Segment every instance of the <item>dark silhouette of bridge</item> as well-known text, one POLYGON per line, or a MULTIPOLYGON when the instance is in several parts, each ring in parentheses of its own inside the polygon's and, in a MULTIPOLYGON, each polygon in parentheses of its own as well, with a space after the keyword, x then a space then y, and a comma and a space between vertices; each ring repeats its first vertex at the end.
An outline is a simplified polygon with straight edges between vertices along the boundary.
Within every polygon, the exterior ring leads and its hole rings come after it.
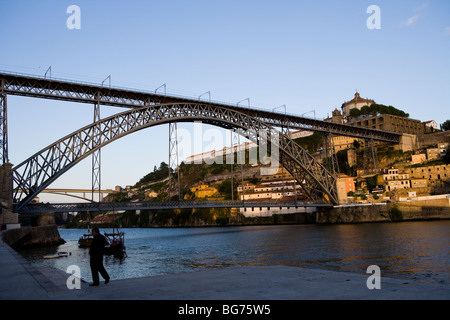
MULTIPOLYGON (((56 79, 50 79, 34 76, 6 73, 0 73, 0 120, 1 139, 0 143, 1 161, 8 164, 7 95, 13 95, 94 104, 94 122, 60 139, 12 168, 11 182, 5 182, 7 187, 12 181, 12 211, 17 212, 28 212, 32 210, 53 211, 52 205, 44 206, 29 203, 35 197, 59 177, 88 156, 93 156, 93 179, 100 183, 100 166, 98 154, 103 147, 112 142, 134 132, 156 125, 198 121, 227 129, 231 129, 269 151, 279 150, 280 157, 279 162, 295 178, 311 201, 319 206, 324 201, 330 204, 339 204, 335 174, 329 171, 313 157, 285 134, 274 129, 281 128, 300 129, 338 135, 343 135, 373 141, 396 143, 400 141, 401 134, 379 130, 329 122, 294 115, 224 103, 142 91, 56 79), (128 108, 129 110, 100 120, 99 105, 128 108)), ((241 202, 214 203, 168 202, 158 204, 140 203, 141 208, 170 208, 206 206, 246 206, 241 202)), ((109 204, 91 204, 91 210, 104 210, 109 204)), ((84 203, 71 207, 80 210, 84 203)), ((135 205, 128 204, 121 207, 125 208, 135 205)), ((59 210, 68 211, 61 206, 59 210)))

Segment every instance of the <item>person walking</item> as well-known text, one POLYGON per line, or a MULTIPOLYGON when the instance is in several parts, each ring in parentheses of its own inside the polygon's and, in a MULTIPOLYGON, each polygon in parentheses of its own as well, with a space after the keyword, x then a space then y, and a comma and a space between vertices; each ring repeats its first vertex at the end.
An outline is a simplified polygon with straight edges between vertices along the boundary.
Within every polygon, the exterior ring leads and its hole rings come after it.
POLYGON ((109 283, 110 278, 108 274, 103 265, 103 259, 105 243, 105 236, 101 235, 98 228, 93 228, 92 231, 93 236, 93 240, 90 246, 89 252, 90 258, 90 266, 92 274, 93 283, 89 286, 99 286, 99 272, 105 280, 105 284, 109 283))

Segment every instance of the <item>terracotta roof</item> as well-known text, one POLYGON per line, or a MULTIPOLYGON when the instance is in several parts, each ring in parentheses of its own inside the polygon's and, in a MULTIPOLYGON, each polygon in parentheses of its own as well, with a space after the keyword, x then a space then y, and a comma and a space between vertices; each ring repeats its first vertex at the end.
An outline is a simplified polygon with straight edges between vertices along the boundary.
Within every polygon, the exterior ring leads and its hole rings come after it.
POLYGON ((374 103, 374 100, 367 99, 361 98, 358 92, 356 92, 355 95, 355 97, 350 101, 344 103, 344 105, 352 103, 363 102, 370 102, 374 103))

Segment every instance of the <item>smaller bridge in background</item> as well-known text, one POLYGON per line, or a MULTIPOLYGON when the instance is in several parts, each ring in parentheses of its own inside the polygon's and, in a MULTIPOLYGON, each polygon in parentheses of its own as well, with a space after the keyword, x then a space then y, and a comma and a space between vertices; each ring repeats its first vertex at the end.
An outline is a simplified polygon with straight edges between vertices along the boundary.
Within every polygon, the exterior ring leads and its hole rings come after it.
POLYGON ((223 201, 180 201, 148 202, 100 202, 78 203, 32 203, 28 204, 21 210, 21 214, 29 214, 45 212, 83 212, 87 211, 91 212, 108 211, 137 210, 179 209, 222 208, 269 208, 273 207, 286 208, 326 207, 332 207, 333 205, 329 203, 308 202, 291 200, 287 201, 249 201, 225 200, 223 201))
MULTIPOLYGON (((90 189, 73 189, 50 188, 42 190, 41 193, 47 193, 65 196, 68 196, 76 198, 93 202, 92 197, 92 190, 90 189)), ((101 199, 103 199, 105 195, 118 192, 118 191, 110 189, 105 189, 107 190, 94 190, 94 191, 96 195, 100 194, 101 195, 101 199)))

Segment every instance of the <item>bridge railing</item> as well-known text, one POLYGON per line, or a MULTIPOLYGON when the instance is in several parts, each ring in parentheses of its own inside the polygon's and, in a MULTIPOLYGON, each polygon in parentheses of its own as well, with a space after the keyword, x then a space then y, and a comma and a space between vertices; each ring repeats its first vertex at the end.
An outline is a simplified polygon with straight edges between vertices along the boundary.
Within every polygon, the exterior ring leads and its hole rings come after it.
MULTIPOLYGON (((91 86, 102 88, 106 88, 129 91, 139 93, 143 93, 150 94, 158 96, 164 96, 208 103, 216 104, 225 106, 230 107, 235 107, 238 105, 234 103, 217 100, 212 99, 210 100, 200 99, 197 97, 177 94, 172 92, 166 93, 165 94, 157 93, 153 90, 151 91, 147 89, 135 88, 110 85, 112 86, 104 86, 99 83, 76 80, 65 78, 54 77, 48 78, 44 76, 39 75, 8 71, 4 70, 0 70, 0 74, 26 77, 31 78, 38 78, 44 80, 57 81, 76 84, 91 86)), ((278 112, 273 112, 273 110, 254 106, 250 105, 246 107, 244 106, 238 106, 245 109, 246 108, 253 110, 257 110, 266 112, 270 112, 275 114, 278 112)), ((295 116, 298 117, 298 115, 287 113, 278 113, 281 115, 295 116)), ((314 118, 304 117, 310 119, 316 119, 314 118)))

